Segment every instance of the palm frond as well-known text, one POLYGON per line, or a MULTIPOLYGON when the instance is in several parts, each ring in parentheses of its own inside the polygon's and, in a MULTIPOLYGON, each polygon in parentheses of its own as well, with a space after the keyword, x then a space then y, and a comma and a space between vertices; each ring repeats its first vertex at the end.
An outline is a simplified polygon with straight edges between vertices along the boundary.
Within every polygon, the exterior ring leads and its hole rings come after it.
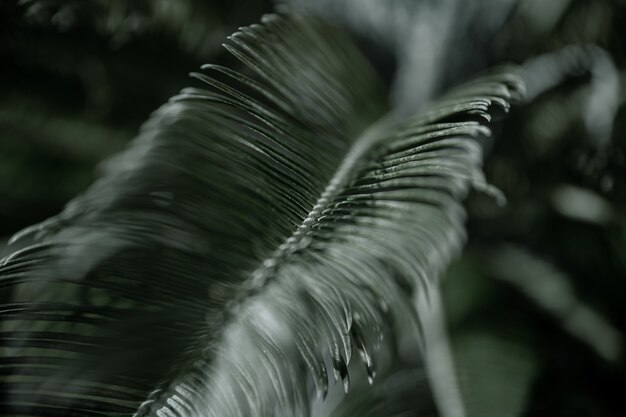
POLYGON ((344 33, 314 18, 292 15, 272 15, 234 34, 226 48, 248 67, 249 74, 209 64, 203 74, 193 74, 207 87, 186 89, 154 114, 130 149, 107 164, 105 175, 57 217, 19 233, 12 242, 25 247, 3 259, 0 280, 11 301, 3 305, 3 412, 22 415, 74 415, 96 416, 125 414, 171 416, 308 415, 313 387, 301 383, 305 374, 320 395, 325 395, 329 381, 325 359, 330 357, 334 379, 349 387, 347 366, 356 350, 371 379, 376 374, 375 351, 394 348, 393 322, 413 321, 411 336, 419 340, 438 406, 446 416, 463 416, 438 305, 438 275, 461 247, 464 239, 462 200, 472 186, 488 190, 480 168, 482 156, 479 140, 489 134, 487 123, 519 97, 522 87, 513 69, 499 70, 450 93, 421 114, 406 119, 387 112, 384 93, 375 74, 344 33))

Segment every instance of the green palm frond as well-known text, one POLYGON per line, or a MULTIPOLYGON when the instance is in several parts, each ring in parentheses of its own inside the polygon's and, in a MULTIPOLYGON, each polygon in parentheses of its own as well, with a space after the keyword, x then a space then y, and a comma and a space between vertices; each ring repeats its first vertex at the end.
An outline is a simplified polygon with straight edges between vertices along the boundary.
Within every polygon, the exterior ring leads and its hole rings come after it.
POLYGON ((345 34, 316 19, 291 15, 273 15, 234 34, 226 48, 248 68, 241 72, 208 64, 196 77, 205 87, 186 89, 154 114, 130 149, 108 163, 105 175, 58 216, 17 235, 12 244, 21 247, 2 261, 0 281, 10 302, 2 306, 3 413, 23 415, 144 416, 243 416, 308 415, 315 391, 323 397, 328 389, 327 358, 332 364, 333 377, 349 389, 348 365, 354 352, 374 379, 378 351, 394 352, 401 337, 417 340, 438 408, 446 416, 463 416, 463 407, 456 387, 439 305, 438 275, 459 251, 464 239, 464 211, 461 202, 472 187, 488 190, 481 172, 482 154, 480 141, 489 134, 488 122, 518 100, 522 87, 513 69, 502 69, 451 92, 415 117, 403 118, 389 112, 381 82, 345 34), (393 330, 396 323, 409 323, 405 334, 393 330))

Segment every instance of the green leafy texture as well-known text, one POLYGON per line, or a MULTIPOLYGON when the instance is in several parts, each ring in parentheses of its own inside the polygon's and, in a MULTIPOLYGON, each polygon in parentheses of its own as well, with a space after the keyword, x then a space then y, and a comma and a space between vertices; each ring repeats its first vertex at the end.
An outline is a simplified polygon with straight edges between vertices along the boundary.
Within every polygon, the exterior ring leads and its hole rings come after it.
POLYGON ((188 88, 155 113, 129 150, 109 163, 106 175, 56 217, 22 232, 13 240, 27 246, 4 259, 0 275, 3 287, 11 292, 12 302, 3 306, 3 413, 26 415, 105 415, 126 414, 166 416, 308 415, 313 387, 301 382, 307 369, 317 392, 323 396, 329 387, 325 358, 330 357, 334 376, 349 388, 347 365, 356 349, 371 379, 375 375, 374 353, 381 348, 393 349, 395 334, 382 340, 383 333, 398 321, 414 318, 413 336, 419 339, 437 405, 445 416, 464 415, 452 371, 439 303, 438 275, 460 248, 464 238, 462 200, 472 186, 487 190, 481 171, 481 147, 477 139, 489 134, 485 124, 519 98, 521 81, 508 70, 497 71, 449 94, 420 115, 405 120, 386 114, 385 98, 372 70, 343 33, 313 18, 273 14, 233 35, 227 48, 254 73, 253 77, 218 66, 206 65, 207 74, 193 74, 208 85, 208 89, 188 88))

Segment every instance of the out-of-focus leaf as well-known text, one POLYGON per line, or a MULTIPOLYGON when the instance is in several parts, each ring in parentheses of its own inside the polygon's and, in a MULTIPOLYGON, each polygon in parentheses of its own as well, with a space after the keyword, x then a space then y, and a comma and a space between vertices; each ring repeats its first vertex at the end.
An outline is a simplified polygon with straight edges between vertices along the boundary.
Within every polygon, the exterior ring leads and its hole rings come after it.
POLYGON ((263 1, 249 2, 247 8, 236 8, 232 5, 210 0, 179 0, 174 2, 169 0, 136 0, 131 2, 116 0, 68 0, 64 1, 52 0, 22 0, 20 3, 28 22, 45 26, 53 26, 62 32, 85 26, 92 27, 110 39, 111 45, 118 46, 131 40, 135 37, 158 33, 178 39, 182 48, 199 56, 209 56, 215 52, 230 26, 239 19, 234 15, 238 14, 253 16, 265 10, 266 6, 263 1))
POLYGON ((424 1, 390 0, 383 2, 376 0, 279 0, 278 2, 297 6, 340 22, 394 54, 397 61, 397 70, 394 78, 392 96, 394 104, 398 111, 411 112, 414 108, 423 106, 451 85, 486 67, 489 62, 489 42, 501 28, 518 0, 489 1, 475 0, 471 2, 456 0, 424 1))
POLYGON ((540 308, 555 318, 565 330, 590 347, 599 355, 609 361, 617 361, 623 353, 623 338, 615 328, 593 309, 579 299, 571 285, 567 276, 545 261, 517 247, 509 246, 490 254, 491 264, 495 277, 504 280, 517 288, 526 295, 540 308))
POLYGON ((531 385, 537 373, 538 362, 533 351, 523 344, 486 332, 462 332, 453 339, 454 354, 459 372, 459 378, 469 416, 498 417, 515 417, 524 415, 531 385))

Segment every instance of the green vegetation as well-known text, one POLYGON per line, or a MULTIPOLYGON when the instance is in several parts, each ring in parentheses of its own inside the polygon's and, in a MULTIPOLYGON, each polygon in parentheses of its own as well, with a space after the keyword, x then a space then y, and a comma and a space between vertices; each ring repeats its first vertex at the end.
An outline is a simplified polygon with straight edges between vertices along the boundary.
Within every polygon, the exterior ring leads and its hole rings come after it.
POLYGON ((444 416, 620 416, 623 412, 626 249, 626 159, 624 90, 626 3, 600 0, 411 1, 293 0, 278 2, 24 0, 0 5, 0 52, 9 64, 2 67, 0 106, 0 228, 6 242, 0 267, 0 415, 13 416, 444 416))

